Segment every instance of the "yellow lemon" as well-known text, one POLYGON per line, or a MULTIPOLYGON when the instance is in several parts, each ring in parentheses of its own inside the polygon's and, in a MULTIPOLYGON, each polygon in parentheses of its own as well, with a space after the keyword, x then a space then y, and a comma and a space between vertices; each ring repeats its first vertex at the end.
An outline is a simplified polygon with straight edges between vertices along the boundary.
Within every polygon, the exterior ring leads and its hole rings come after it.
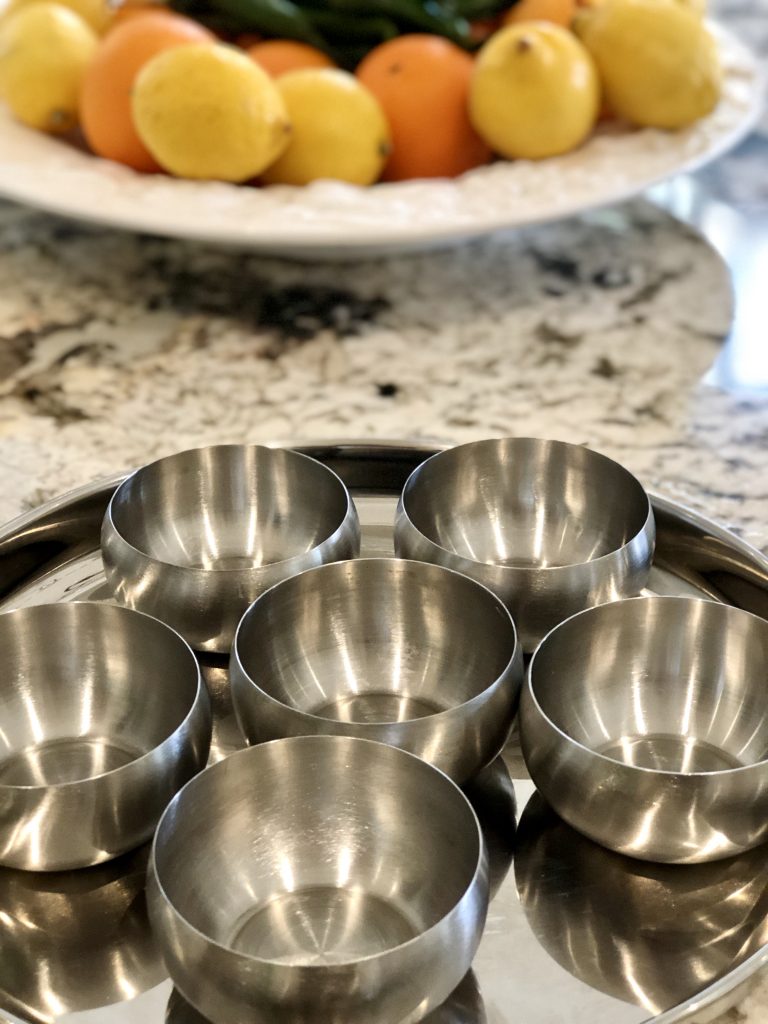
POLYGON ((18 11, 0 24, 0 92, 15 116, 24 123, 37 129, 57 134, 69 132, 77 123, 79 87, 85 70, 97 46, 97 38, 94 32, 80 17, 64 6, 54 3, 41 2, 18 11))
POLYGON ((470 116, 475 129, 498 154, 508 158, 541 159, 565 153, 579 146, 592 130, 598 116, 600 100, 598 78, 592 59, 572 33, 558 25, 541 22, 531 22, 508 26, 492 36, 479 53, 470 89, 470 116))
MULTIPOLYGON (((100 34, 108 27, 114 16, 115 10, 107 0, 56 0, 56 2, 78 14, 94 31, 100 34)), ((0 17, 4 19, 27 7, 45 0, 9 0, 0 17)))
POLYGON ((682 4, 682 5, 701 17, 705 16, 707 12, 707 0, 676 0, 674 1, 682 4))
POLYGON ((360 185, 370 185, 378 179, 390 150, 390 136, 388 124, 378 101, 354 76, 338 69, 301 69, 281 76, 276 83, 286 105, 292 126, 291 139, 284 153, 265 173, 264 182, 272 184, 303 185, 317 179, 334 179, 360 185))
POLYGON ((290 127, 284 104, 270 76, 242 52, 218 43, 200 43, 169 49, 156 56, 143 67, 135 83, 132 98, 133 117, 139 135, 156 160, 169 172, 179 177, 243 182, 259 174, 276 159, 287 143, 290 127))
POLYGON ((638 125, 670 129, 681 128, 705 116, 717 105, 721 90, 721 71, 716 43, 699 16, 683 3, 666 0, 608 0, 577 21, 576 30, 598 66, 607 103, 614 114, 638 125))

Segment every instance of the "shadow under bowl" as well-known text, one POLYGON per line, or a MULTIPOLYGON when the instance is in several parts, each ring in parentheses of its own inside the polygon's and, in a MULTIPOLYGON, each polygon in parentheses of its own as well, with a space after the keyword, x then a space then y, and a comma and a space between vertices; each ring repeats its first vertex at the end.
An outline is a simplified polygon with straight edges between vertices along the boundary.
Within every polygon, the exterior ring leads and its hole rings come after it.
POLYGON ((394 546, 399 556, 437 563, 464 573, 489 587, 505 602, 515 621, 524 650, 530 651, 555 624, 587 607, 639 593, 648 579, 655 541, 655 525, 649 497, 635 477, 615 461, 579 445, 529 438, 507 438, 468 443, 430 457, 407 480, 397 509, 394 546))
POLYGON ((466 798, 446 776, 414 756, 387 745, 353 738, 322 736, 279 740, 237 752, 193 779, 171 803, 158 827, 150 862, 149 913, 171 977, 182 994, 199 1012, 221 1024, 350 1024, 411 1024, 441 1004, 465 976, 479 943, 487 911, 488 891, 487 860, 479 823, 466 798))
POLYGON ((312 570, 276 585, 251 606, 237 629, 229 670, 234 704, 245 738, 252 743, 295 735, 349 735, 389 743, 422 757, 462 783, 497 757, 505 742, 518 705, 522 676, 522 654, 511 617, 500 600, 475 581, 439 566, 391 558, 377 558, 335 563, 312 570))
POLYGON ((648 597, 622 601, 587 610, 562 623, 547 636, 532 658, 521 704, 521 735, 524 758, 535 785, 558 813, 575 828, 612 850, 651 861, 686 863, 723 859, 768 840, 768 621, 741 610, 705 600, 681 597, 648 597))
POLYGON ((198 650, 228 652, 237 623, 249 604, 276 582, 317 565, 355 556, 359 552, 360 534, 356 510, 344 484, 336 474, 312 458, 293 451, 252 445, 219 445, 172 454, 134 472, 114 492, 102 526, 102 553, 107 580, 116 598, 125 605, 149 613, 173 626, 198 650))

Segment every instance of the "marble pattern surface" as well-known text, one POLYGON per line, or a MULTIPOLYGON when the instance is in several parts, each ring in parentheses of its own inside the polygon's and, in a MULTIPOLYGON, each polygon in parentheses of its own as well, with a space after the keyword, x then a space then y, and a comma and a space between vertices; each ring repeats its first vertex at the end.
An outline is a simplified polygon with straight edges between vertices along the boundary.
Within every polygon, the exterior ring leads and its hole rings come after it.
MULTIPOLYGON (((732 314, 731 282, 719 257, 692 232, 643 200, 581 219, 440 253, 346 266, 290 264, 78 226, 0 203, 0 519, 4 520, 70 487, 183 447, 210 442, 343 436, 434 438, 451 442, 504 433, 550 436, 589 444, 624 462, 652 489, 676 498, 730 526, 762 550, 768 549, 768 394, 729 393, 702 383, 728 332, 732 314)), ((768 207, 768 114, 756 137, 701 178, 723 198, 763 215, 768 207)), ((720 14, 768 57, 768 4, 725 0, 720 14)), ((763 1024, 768 1018, 768 983, 764 983, 717 1024, 763 1024)))

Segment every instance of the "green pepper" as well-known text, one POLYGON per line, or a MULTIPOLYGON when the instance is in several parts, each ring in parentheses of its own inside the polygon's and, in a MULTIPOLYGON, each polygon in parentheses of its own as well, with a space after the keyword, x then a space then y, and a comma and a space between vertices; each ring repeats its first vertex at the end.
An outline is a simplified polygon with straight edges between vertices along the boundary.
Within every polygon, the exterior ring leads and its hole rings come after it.
POLYGON ((331 46, 335 40, 344 45, 347 41, 368 40, 371 47, 399 35, 398 26, 389 18, 344 14, 324 9, 305 8, 305 16, 314 27, 323 34, 331 46))
POLYGON ((451 0, 451 5, 457 14, 471 20, 493 17, 514 5, 517 0, 451 0))
POLYGON ((243 31, 257 31, 273 37, 292 39, 304 42, 321 49, 327 49, 322 35, 317 32, 308 19, 304 10, 291 0, 210 0, 211 7, 229 18, 236 19, 243 31))
POLYGON ((465 18, 452 14, 436 0, 327 0, 329 7, 341 13, 368 15, 378 14, 392 19, 406 31, 411 31, 415 28, 428 32, 444 36, 462 46, 472 46, 471 27, 465 18))

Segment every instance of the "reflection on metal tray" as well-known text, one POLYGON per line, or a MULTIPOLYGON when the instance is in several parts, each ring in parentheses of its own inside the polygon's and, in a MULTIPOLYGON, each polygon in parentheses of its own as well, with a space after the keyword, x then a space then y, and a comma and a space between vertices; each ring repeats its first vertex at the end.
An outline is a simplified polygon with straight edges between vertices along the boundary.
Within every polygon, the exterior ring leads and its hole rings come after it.
MULTIPOLYGON (((564 825, 533 792, 513 740, 504 754, 467 788, 484 827, 491 855, 493 897, 486 931, 473 969, 451 999, 429 1018, 429 1024, 618 1024, 704 1022, 733 1003, 768 958, 768 846, 719 863, 681 868, 635 862, 599 848, 564 825), (515 838, 515 809, 521 812, 515 838)), ((149 931, 142 897, 146 848, 97 868, 51 876, 0 870, 0 1020, 89 1024, 205 1024, 167 981, 149 931)), ((101 517, 120 476, 80 489, 19 518, 0 531, 0 610, 54 600, 107 599, 98 547, 101 517)), ((768 618, 768 559, 725 530, 667 500, 654 497, 659 542, 649 588, 653 593, 698 595, 740 606, 768 618)), ((363 526, 363 554, 391 554, 395 500, 409 472, 433 450, 403 443, 348 443, 300 446, 336 470, 353 490, 363 526)), ((217 714, 212 758, 219 759, 241 744, 227 695, 226 659, 206 654, 201 660, 217 714)))

